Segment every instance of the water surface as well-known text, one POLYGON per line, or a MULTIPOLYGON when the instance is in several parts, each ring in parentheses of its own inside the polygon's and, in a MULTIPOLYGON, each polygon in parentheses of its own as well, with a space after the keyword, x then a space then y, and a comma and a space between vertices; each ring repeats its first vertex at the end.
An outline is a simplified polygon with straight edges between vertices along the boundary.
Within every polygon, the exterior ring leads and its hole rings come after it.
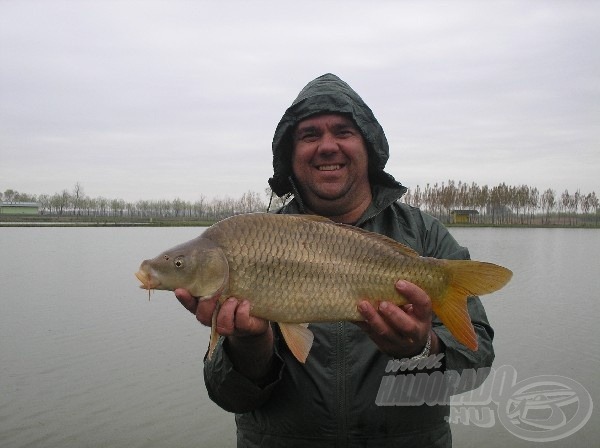
MULTIPOLYGON (((199 234, 199 228, 0 228, 0 439, 6 447, 166 447, 215 447, 236 446, 233 416, 219 409, 207 398, 202 376, 202 360, 210 333, 167 292, 154 292, 150 301, 133 275, 141 260, 199 234)), ((475 229, 455 228, 451 231, 462 244, 470 247, 472 258, 496 262, 511 268, 516 274, 507 288, 483 299, 496 333, 496 366, 512 365, 521 379, 541 375, 561 375, 579 381, 600 404, 600 344, 593 328, 599 314, 600 278, 597 257, 600 252, 600 231, 573 229, 475 229)), ((461 424, 453 424, 455 446, 520 447, 532 444, 513 436, 498 422, 490 428, 461 424)), ((546 446, 588 446, 600 436, 596 414, 587 425, 567 439, 542 445, 546 446)))

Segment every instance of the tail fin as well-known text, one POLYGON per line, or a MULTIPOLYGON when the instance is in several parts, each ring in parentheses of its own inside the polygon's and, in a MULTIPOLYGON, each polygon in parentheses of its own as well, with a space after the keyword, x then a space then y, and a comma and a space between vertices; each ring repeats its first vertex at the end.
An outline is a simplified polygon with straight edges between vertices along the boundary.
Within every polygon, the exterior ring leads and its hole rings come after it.
POLYGON ((477 350, 478 345, 476 336, 467 309, 467 297, 491 293, 500 289, 508 283, 512 276, 512 272, 504 267, 490 263, 467 260, 445 260, 450 278, 449 285, 445 295, 437 300, 432 301, 433 310, 443 323, 457 340, 473 351, 477 350))

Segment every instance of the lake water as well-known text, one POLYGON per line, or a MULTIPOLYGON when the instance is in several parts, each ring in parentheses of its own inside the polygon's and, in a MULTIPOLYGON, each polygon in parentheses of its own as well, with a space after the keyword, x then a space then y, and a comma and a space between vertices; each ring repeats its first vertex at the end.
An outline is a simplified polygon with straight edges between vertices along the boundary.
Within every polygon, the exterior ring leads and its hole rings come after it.
MULTIPOLYGON (((210 333, 167 292, 154 292, 150 301, 133 274, 141 260, 201 233, 199 228, 0 228, 0 445, 8 447, 221 447, 236 446, 233 416, 221 410, 207 398, 202 378, 202 359, 210 333)), ((579 229, 529 229, 455 228, 451 231, 462 244, 470 248, 472 258, 495 262, 511 268, 516 275, 504 290, 482 298, 496 332, 495 346, 497 355, 494 367, 511 366, 519 381, 531 379, 547 380, 542 392, 576 382, 584 388, 576 390, 576 402, 566 406, 539 406, 537 418, 543 423, 565 415, 568 419, 585 407, 583 394, 588 392, 597 408, 600 404, 600 339, 594 329, 600 313, 600 231, 579 229), (560 377, 567 378, 557 386, 555 380, 560 377)), ((536 444, 511 433, 500 421, 499 404, 492 402, 467 411, 458 408, 452 425, 456 447, 518 447, 536 444), (465 415, 475 410, 477 418, 465 415)), ((593 446, 600 437, 598 411, 594 411, 588 423, 565 439, 537 444, 545 446, 593 446)))

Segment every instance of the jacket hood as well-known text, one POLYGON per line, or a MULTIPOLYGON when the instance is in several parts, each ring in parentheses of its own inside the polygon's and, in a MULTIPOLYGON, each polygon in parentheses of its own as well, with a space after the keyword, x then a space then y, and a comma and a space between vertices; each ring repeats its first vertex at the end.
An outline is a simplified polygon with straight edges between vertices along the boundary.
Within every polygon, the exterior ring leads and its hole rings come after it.
POLYGON ((383 169, 389 157, 389 146, 382 127, 377 120, 371 110, 356 92, 349 85, 333 74, 325 74, 313 80, 304 87, 292 104, 285 112, 276 129, 272 145, 274 174, 269 180, 269 184, 274 193, 281 197, 286 194, 294 192, 292 177, 291 159, 293 147, 292 134, 297 124, 310 116, 326 113, 338 113, 350 116, 357 126, 366 142, 369 159, 369 176, 372 184, 381 184, 385 186, 405 188, 383 169))

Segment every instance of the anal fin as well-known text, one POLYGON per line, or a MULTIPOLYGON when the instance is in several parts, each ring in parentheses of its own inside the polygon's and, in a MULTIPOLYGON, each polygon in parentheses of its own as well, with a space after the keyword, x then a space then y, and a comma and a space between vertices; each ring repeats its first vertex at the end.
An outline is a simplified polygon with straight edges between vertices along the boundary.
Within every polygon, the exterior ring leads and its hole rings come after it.
POLYGON ((304 364, 307 358, 313 343, 314 337, 313 333, 307 328, 309 324, 278 323, 280 329, 283 337, 290 351, 299 362, 304 364))

